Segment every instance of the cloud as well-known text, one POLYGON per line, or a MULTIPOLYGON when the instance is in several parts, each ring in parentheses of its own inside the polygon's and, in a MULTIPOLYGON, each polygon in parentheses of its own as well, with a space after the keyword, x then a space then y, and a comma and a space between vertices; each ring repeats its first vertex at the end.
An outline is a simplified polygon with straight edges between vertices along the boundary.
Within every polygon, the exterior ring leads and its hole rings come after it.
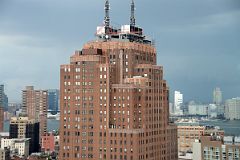
MULTIPOLYGON (((217 86, 221 87, 226 97, 234 96, 239 94, 239 82, 240 80, 238 59, 240 59, 239 49, 240 33, 240 4, 238 0, 227 1, 225 0, 215 0, 195 1, 183 0, 179 1, 157 0, 150 0, 136 2, 136 11, 137 25, 142 26, 146 34, 151 36, 156 39, 156 46, 158 51, 158 63, 164 66, 165 77, 168 81, 171 91, 178 89, 184 93, 184 97, 188 100, 193 99, 205 101, 210 101, 213 88, 217 86)), ((11 100, 21 100, 20 91, 26 85, 34 85, 38 88, 55 88, 59 87, 59 68, 60 64, 69 63, 69 58, 75 49, 81 49, 82 45, 88 41, 94 39, 94 35, 97 25, 101 24, 104 16, 103 1, 90 0, 86 1, 72 0, 10 0, 0 0, 0 83, 5 83, 7 91, 11 100)), ((111 1, 111 24, 118 26, 129 22, 129 16, 130 10, 129 5, 130 1, 111 1)))

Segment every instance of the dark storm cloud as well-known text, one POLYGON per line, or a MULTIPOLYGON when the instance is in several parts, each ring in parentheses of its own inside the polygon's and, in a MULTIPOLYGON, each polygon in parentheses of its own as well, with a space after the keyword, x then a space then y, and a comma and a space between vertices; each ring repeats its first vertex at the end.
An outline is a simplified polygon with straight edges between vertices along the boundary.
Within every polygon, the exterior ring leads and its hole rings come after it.
MULTIPOLYGON (((186 0, 150 0, 144 1, 136 0, 136 10, 137 24, 143 27, 146 33, 155 39, 158 52, 158 65, 164 65, 165 77, 168 81, 171 91, 176 90, 181 90, 187 100, 193 99, 205 101, 210 101, 213 87, 220 86, 224 92, 224 97, 228 98, 240 96, 240 52, 240 0, 206 0, 202 1, 186 0)), ((80 49, 82 44, 94 38, 95 29, 97 25, 101 25, 103 20, 103 7, 104 1, 94 0, 10 0, 0 0, 0 83, 6 84, 7 92, 11 100, 20 100, 20 91, 26 85, 34 85, 38 88, 57 88, 59 85, 59 64, 68 63, 69 58, 75 49, 80 49)), ((113 26, 119 26, 128 22, 129 16, 129 4, 130 0, 116 1, 118 0, 111 0, 111 17, 113 26)))

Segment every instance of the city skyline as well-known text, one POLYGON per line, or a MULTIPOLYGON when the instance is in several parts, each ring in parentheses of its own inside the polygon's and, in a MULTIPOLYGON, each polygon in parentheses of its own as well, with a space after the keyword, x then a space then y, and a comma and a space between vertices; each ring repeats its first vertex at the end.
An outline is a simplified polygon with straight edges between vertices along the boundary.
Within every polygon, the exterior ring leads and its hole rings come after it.
MULTIPOLYGON (((238 19, 240 4, 237 0, 228 1, 220 0, 198 2, 180 1, 182 2, 173 1, 169 2, 160 0, 162 1, 150 1, 137 2, 136 7, 136 24, 145 28, 147 34, 156 40, 156 47, 158 51, 158 65, 163 65, 166 79, 169 83, 172 100, 174 90, 180 90, 187 101, 196 99, 202 101, 210 102, 212 98, 212 89, 219 86, 223 92, 223 98, 226 99, 239 96, 240 86, 239 82, 240 78, 240 64, 237 62, 240 57, 238 44, 240 35, 239 29, 240 23, 238 19)), ((0 74, 1 76, 0 83, 5 84, 6 92, 9 97, 10 101, 21 101, 21 90, 27 85, 33 85, 37 88, 47 89, 48 88, 59 88, 59 68, 60 64, 67 63, 68 58, 75 49, 80 49, 83 43, 93 39, 94 38, 95 26, 100 25, 104 14, 102 10, 102 1, 90 0, 92 1, 78 1, 74 0, 70 2, 45 1, 35 1, 23 0, 19 3, 17 0, 9 1, 4 0, 0 2, 0 18, 2 19, 0 23, 0 74), (86 21, 86 14, 90 20, 86 21)), ((128 22, 128 18, 129 10, 128 1, 125 3, 112 1, 111 4, 111 11, 110 15, 112 20, 111 24, 117 26, 128 22)))

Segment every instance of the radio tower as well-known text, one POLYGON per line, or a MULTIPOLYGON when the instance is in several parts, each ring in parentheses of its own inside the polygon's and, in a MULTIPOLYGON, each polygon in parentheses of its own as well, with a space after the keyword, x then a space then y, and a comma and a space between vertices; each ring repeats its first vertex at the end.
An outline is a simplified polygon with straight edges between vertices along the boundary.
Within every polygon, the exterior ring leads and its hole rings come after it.
POLYGON ((135 15, 135 7, 134 0, 132 0, 131 7, 131 11, 130 24, 131 26, 135 26, 135 20, 136 22, 135 15))
POLYGON ((105 5, 105 14, 104 23, 106 28, 109 28, 110 26, 110 19, 109 15, 110 7, 109 0, 106 0, 105 5))

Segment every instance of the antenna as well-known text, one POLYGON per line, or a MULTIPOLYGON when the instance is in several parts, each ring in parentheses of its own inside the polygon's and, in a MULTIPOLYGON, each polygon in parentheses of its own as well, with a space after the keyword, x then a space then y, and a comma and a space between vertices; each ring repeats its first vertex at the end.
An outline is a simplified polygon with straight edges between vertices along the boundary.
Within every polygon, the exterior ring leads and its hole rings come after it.
POLYGON ((135 5, 134 0, 132 0, 131 7, 131 11, 130 24, 131 26, 135 26, 135 20, 136 22, 135 15, 135 5))
POLYGON ((109 28, 110 26, 110 19, 109 15, 110 7, 109 0, 106 0, 105 5, 105 14, 104 23, 106 28, 109 28))

